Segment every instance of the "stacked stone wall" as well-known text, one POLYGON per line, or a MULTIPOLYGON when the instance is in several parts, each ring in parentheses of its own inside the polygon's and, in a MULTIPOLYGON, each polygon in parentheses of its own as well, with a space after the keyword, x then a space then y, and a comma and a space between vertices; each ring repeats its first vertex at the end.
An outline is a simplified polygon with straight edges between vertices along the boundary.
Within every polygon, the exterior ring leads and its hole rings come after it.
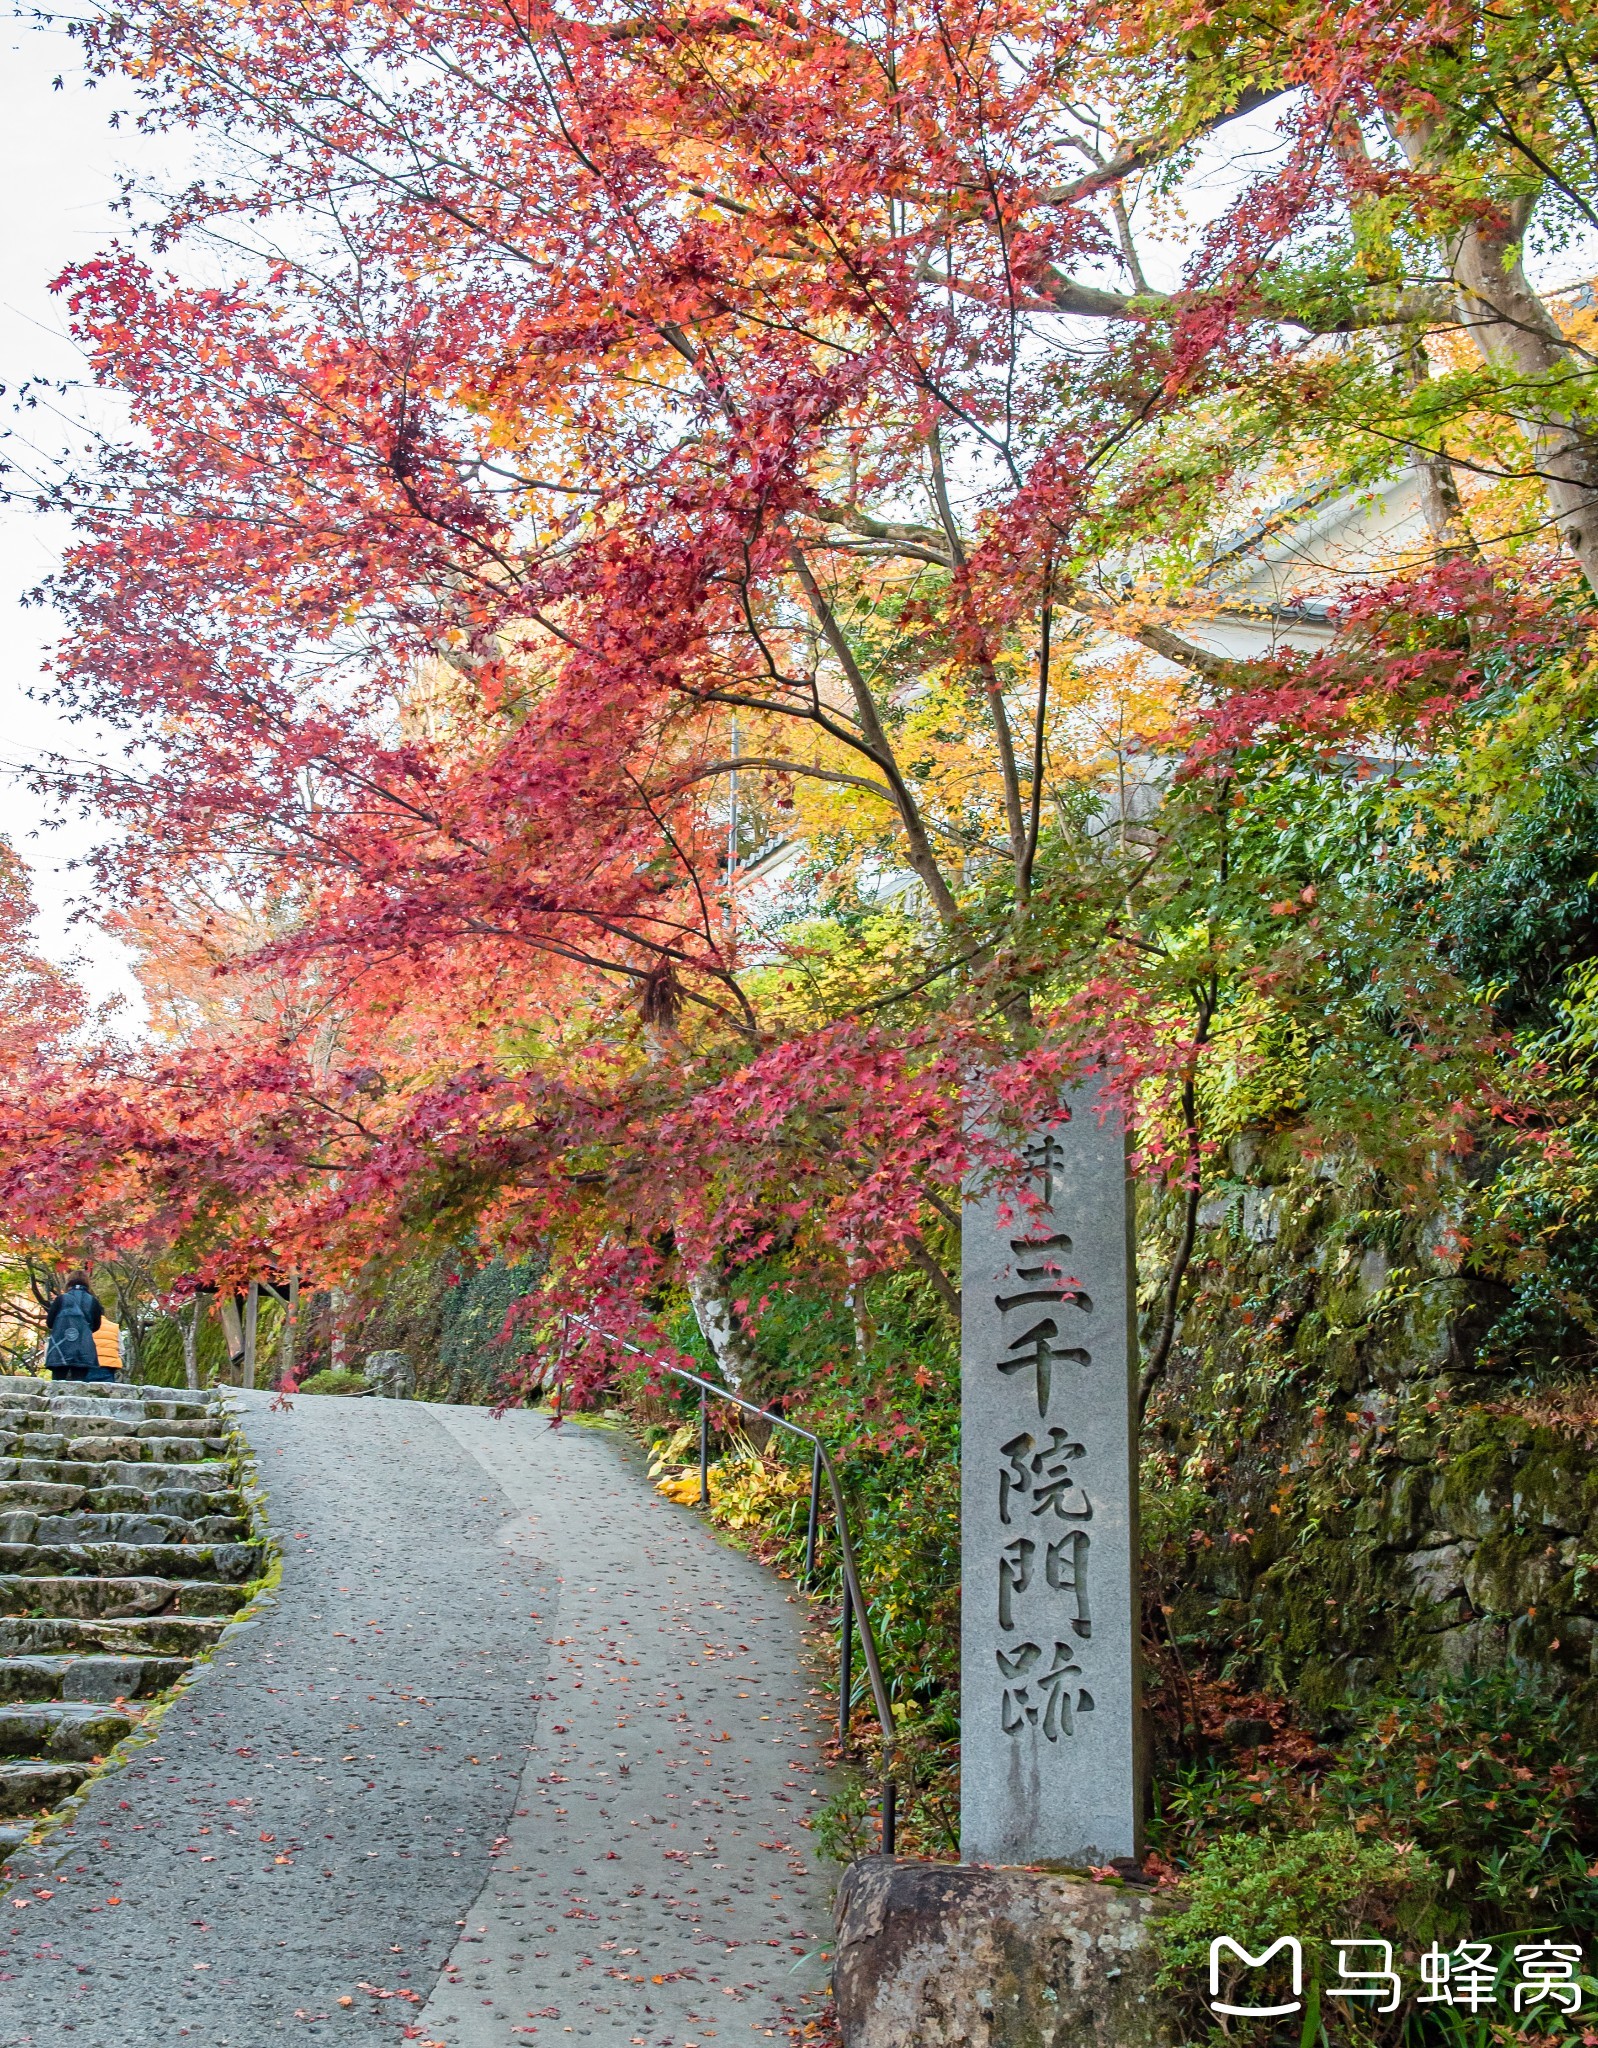
MULTIPOLYGON (((1323 1162, 1306 1168, 1287 1139, 1243 1142, 1232 1149, 1233 1180, 1207 1197, 1172 1369, 1153 1406, 1144 1484, 1152 1577, 1179 1639, 1220 1660, 1235 1679, 1293 1695, 1312 1718, 1333 1714, 1339 1701, 1425 1673, 1461 1675, 1509 1661, 1598 1706, 1598 1464, 1567 1379, 1549 1391, 1484 1360, 1482 1340, 1503 1302, 1495 1290, 1461 1273, 1446 1180, 1430 1207, 1386 1207, 1376 1187, 1323 1162)), ((1160 1264, 1157 1216, 1144 1264, 1151 1307, 1160 1264)))

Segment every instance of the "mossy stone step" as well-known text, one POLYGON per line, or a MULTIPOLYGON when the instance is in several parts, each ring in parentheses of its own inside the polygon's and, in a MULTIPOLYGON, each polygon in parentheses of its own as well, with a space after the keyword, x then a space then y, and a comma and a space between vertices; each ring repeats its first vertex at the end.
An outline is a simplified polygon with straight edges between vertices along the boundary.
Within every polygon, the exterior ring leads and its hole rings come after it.
POLYGON ((141 1434, 135 1435, 108 1435, 104 1437, 76 1437, 69 1439, 65 1453, 68 1458, 99 1463, 116 1461, 140 1464, 188 1464, 225 1459, 227 1442, 214 1434, 195 1436, 141 1434))
POLYGON ((14 1410, 37 1412, 64 1409, 76 1412, 139 1410, 145 1413, 197 1417, 216 1412, 216 1397, 202 1393, 118 1383, 49 1382, 0 1377, 0 1414, 14 1410))
POLYGON ((41 1815, 51 1810, 80 1786, 95 1768, 92 1762, 64 1763, 0 1763, 0 1817, 12 1818, 25 1815, 41 1815))
POLYGON ((136 1462, 109 1461, 104 1463, 40 1458, 22 1459, 0 1459, 0 1482, 38 1482, 75 1485, 91 1488, 122 1485, 140 1492, 192 1493, 210 1491, 236 1497, 231 1469, 223 1461, 204 1461, 151 1468, 136 1462))
POLYGON ((58 1458, 101 1465, 115 1461, 143 1464, 181 1464, 223 1459, 227 1449, 226 1440, 212 1432, 202 1435, 142 1434, 124 1429, 93 1434, 79 1433, 75 1425, 71 1434, 58 1431, 0 1435, 0 1457, 7 1459, 58 1458))
POLYGON ((153 1696, 169 1687, 191 1667, 191 1658, 175 1656, 128 1657, 93 1653, 63 1654, 0 1658, 0 1702, 67 1700, 111 1702, 153 1696))
POLYGON ((139 1716, 100 1702, 57 1701, 25 1705, 0 1705, 0 1757, 40 1762, 95 1762, 102 1759, 137 1724, 139 1716))
POLYGON ((84 1512, 40 1515, 30 1510, 0 1511, 0 1546, 27 1544, 73 1544, 99 1542, 147 1544, 181 1543, 191 1536, 194 1527, 190 1519, 133 1512, 110 1513, 84 1512))
POLYGON ((181 1616, 224 1615, 235 1612, 247 1602, 245 1586, 147 1577, 34 1576, 10 1574, 0 1576, 0 1615, 20 1617, 129 1618, 170 1613, 181 1616))
POLYGON ((193 1659, 212 1647, 226 1625, 226 1616, 154 1615, 140 1617, 23 1615, 0 1617, 0 1658, 67 1653, 106 1654, 123 1657, 169 1656, 193 1659))
POLYGON ((83 1499, 86 1489, 80 1486, 32 1480, 0 1479, 0 1512, 11 1506, 41 1510, 66 1511, 77 1507, 83 1499))
MULTIPOLYGON (((110 1437, 124 1437, 136 1440, 148 1424, 141 1411, 133 1411, 123 1414, 76 1414, 57 1409, 53 1411, 48 1421, 49 1430, 87 1441, 110 1437)), ((185 1433, 174 1426, 173 1434, 185 1433)))
POLYGON ((73 1544, 103 1542, 150 1544, 196 1542, 216 1544, 247 1541, 249 1523, 238 1513, 187 1515, 130 1511, 34 1515, 31 1511, 0 1512, 0 1544, 73 1544))
POLYGON ((259 1575, 262 1560, 259 1546, 241 1543, 213 1545, 173 1543, 141 1545, 109 1542, 73 1545, 0 1544, 0 1576, 71 1577, 214 1579, 232 1584, 259 1575))
MULTIPOLYGON (((186 1525, 194 1541, 220 1543, 248 1540, 250 1525, 240 1512, 236 1502, 222 1509, 193 1517, 177 1516, 178 1521, 186 1525)), ((162 1503, 154 1512, 172 1515, 169 1497, 158 1497, 162 1503)), ((69 1520, 74 1518, 58 1517, 44 1519, 69 1520)), ((88 1498, 92 1504, 96 1497, 92 1495, 88 1498)), ((50 1540, 41 1534, 40 1540, 50 1540)))

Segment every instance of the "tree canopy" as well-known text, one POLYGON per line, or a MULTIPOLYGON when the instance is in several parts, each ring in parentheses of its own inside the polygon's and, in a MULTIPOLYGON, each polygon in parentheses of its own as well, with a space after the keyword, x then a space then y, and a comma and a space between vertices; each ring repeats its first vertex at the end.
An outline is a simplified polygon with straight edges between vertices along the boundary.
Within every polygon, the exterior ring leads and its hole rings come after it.
POLYGON ((1479 906, 1507 835, 1542 832, 1543 769, 1589 749, 1598 473, 1590 297, 1543 286, 1598 221, 1598 31, 1580 14, 1453 5, 1173 10, 1141 4, 722 5, 665 13, 597 5, 133 5, 76 23, 90 69, 133 80, 147 119, 208 137, 207 174, 151 210, 143 239, 73 267, 60 287, 97 380, 127 398, 132 432, 47 488, 79 536, 50 594, 66 620, 54 687, 129 735, 135 766, 102 775, 103 881, 145 950, 167 1040, 24 1066, 0 1190, 41 1231, 86 1200, 217 1274, 263 1259, 334 1278, 376 1255, 484 1231, 509 1252, 554 1247, 544 1299, 636 1329, 668 1283, 687 1287, 729 1371, 752 1343, 738 1271, 776 1253, 833 1289, 902 1268, 953 1309, 958 1187, 1086 1061, 1111 1064, 1153 1181, 1177 1191, 1169 1264, 1148 1330, 1151 1387, 1171 1344, 1206 1161, 1240 1120, 1288 1115, 1423 1180, 1485 1141, 1563 1147, 1577 1106, 1532 1041, 1566 1025, 1593 929, 1584 895, 1525 1015, 1506 1007, 1479 906))

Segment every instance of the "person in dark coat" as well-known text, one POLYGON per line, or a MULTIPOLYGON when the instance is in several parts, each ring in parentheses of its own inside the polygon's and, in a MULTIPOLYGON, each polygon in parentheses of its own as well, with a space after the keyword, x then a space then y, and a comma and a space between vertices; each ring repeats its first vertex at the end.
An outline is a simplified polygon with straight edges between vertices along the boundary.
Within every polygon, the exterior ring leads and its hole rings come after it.
POLYGON ((93 1336, 103 1320, 102 1306, 89 1287, 87 1275, 80 1270, 71 1275, 63 1292, 52 1299, 46 1308, 46 1323, 49 1335, 46 1359, 53 1380, 86 1381, 98 1362, 93 1336))

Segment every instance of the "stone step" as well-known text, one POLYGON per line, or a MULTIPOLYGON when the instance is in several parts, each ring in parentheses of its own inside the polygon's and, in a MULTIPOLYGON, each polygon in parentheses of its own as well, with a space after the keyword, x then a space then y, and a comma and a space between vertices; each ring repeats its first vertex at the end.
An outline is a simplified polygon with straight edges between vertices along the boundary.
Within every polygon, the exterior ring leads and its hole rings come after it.
POLYGON ((204 1461, 151 1468, 139 1463, 110 1461, 73 1461, 43 1457, 23 1459, 0 1459, 0 1481, 11 1483, 52 1483, 94 1488, 122 1485, 143 1491, 156 1490, 169 1493, 213 1491, 230 1495, 236 1490, 231 1469, 224 1461, 204 1461))
POLYGON ((226 1435, 230 1426, 227 1418, 219 1413, 191 1416, 161 1416, 137 1410, 126 1413, 100 1411, 85 1413, 54 1408, 28 1412, 0 1408, 0 1437, 29 1443, 47 1435, 90 1439, 121 1436, 214 1437, 226 1435))
POLYGON ((104 1654, 122 1657, 169 1656, 193 1659, 212 1646, 226 1625, 226 1616, 162 1615, 132 1617, 35 1615, 31 1616, 0 1616, 0 1658, 58 1655, 63 1653, 104 1654))
MULTIPOLYGON (((19 1763, 0 1763, 0 1817, 39 1816, 49 1812, 81 1785, 94 1769, 92 1762, 66 1763, 23 1762, 19 1763)), ((25 1829, 19 1832, 19 1839, 27 1835, 25 1829)))
POLYGON ((73 1434, 42 1432, 0 1434, 0 1459, 13 1460, 52 1458, 103 1464, 113 1461, 165 1464, 181 1464, 223 1459, 228 1445, 214 1434, 198 1437, 125 1433, 73 1434))
MULTIPOLYGON (((196 1496, 210 1493, 228 1502, 236 1501, 227 1467, 219 1463, 151 1469, 119 1464, 100 1467, 62 1461, 30 1461, 9 1472, 0 1464, 0 1513, 11 1507, 68 1511, 83 1497, 96 1496, 89 1512, 118 1511, 97 1499, 107 1491, 137 1495, 136 1506, 153 1496, 196 1496), (28 1488, 64 1488, 62 1494, 30 1493, 28 1488)), ((201 1512, 217 1512, 216 1507, 205 1507, 201 1512)))
POLYGON ((63 1408, 56 1408, 23 1420, 0 1414, 0 1432, 29 1440, 41 1434, 62 1434, 87 1440, 122 1437, 136 1439, 193 1437, 208 1439, 218 1437, 223 1426, 216 1415, 188 1418, 146 1415, 141 1409, 115 1413, 81 1413, 63 1408))
POLYGON ((103 1464, 110 1462, 170 1464, 187 1464, 224 1460, 228 1448, 225 1440, 213 1434, 202 1436, 182 1436, 163 1432, 159 1434, 112 1435, 76 1437, 68 1439, 63 1455, 68 1459, 103 1464))
MULTIPOLYGON (((187 1494, 168 1490, 164 1486, 147 1492, 132 1488, 103 1488, 86 1490, 82 1507, 78 1512, 100 1514, 150 1514, 195 1523, 219 1519, 234 1523, 243 1519, 242 1506, 236 1495, 197 1489, 187 1494)), ((212 1540, 232 1540, 224 1535, 212 1540)))
POLYGON ((147 1394, 127 1386, 0 1378, 0 1859, 35 1831, 137 1725, 143 1709, 129 1703, 156 1699, 214 1644, 266 1562, 241 1493, 230 1418, 216 1399, 147 1394))
POLYGON ((175 1411, 170 1404, 121 1403, 113 1405, 78 1402, 22 1405, 0 1401, 0 1429, 28 1434, 44 1429, 89 1435, 107 1430, 135 1433, 142 1428, 172 1434, 209 1430, 212 1434, 228 1426, 223 1411, 202 1406, 175 1411))
POLYGON ((0 1479, 0 1513, 13 1506, 20 1509, 49 1510, 63 1512, 77 1507, 87 1491, 85 1487, 35 1480, 0 1479))
POLYGON ((93 1763, 102 1758, 138 1723, 139 1715, 100 1702, 60 1701, 26 1705, 0 1705, 0 1757, 39 1763, 76 1762, 93 1763))
POLYGON ((0 1579, 12 1576, 39 1578, 75 1577, 209 1579, 235 1584, 259 1575, 263 1561, 260 1547, 244 1543, 212 1545, 171 1543, 142 1545, 109 1542, 103 1543, 49 1545, 31 1544, 0 1544, 0 1579))
POLYGON ((148 1386, 127 1382, 72 1382, 46 1381, 28 1377, 0 1376, 0 1410, 12 1407, 31 1410, 63 1406, 92 1409, 137 1406, 149 1411, 195 1416, 216 1409, 222 1397, 219 1390, 193 1390, 148 1386))
POLYGON ((89 1512, 38 1515, 29 1511, 0 1512, 0 1544, 32 1544, 113 1542, 134 1544, 193 1543, 228 1543, 247 1541, 249 1524, 239 1514, 206 1514, 195 1517, 127 1511, 115 1513, 89 1512))
POLYGON ((165 1690, 191 1667, 191 1658, 175 1656, 130 1657, 91 1653, 0 1658, 0 1702, 67 1700, 114 1702, 119 1699, 147 1698, 165 1690))
POLYGON ((249 1598, 246 1586, 148 1577, 33 1576, 0 1574, 0 1615, 25 1618, 129 1618, 170 1613, 180 1616, 224 1615, 236 1612, 249 1598))
MULTIPOLYGON (((13 1433, 20 1439, 31 1439, 43 1434, 62 1434, 87 1440, 121 1437, 137 1439, 147 1425, 146 1418, 137 1410, 122 1414, 78 1414, 60 1408, 21 1424, 13 1433)), ((171 1433, 185 1434, 174 1426, 171 1433)))

